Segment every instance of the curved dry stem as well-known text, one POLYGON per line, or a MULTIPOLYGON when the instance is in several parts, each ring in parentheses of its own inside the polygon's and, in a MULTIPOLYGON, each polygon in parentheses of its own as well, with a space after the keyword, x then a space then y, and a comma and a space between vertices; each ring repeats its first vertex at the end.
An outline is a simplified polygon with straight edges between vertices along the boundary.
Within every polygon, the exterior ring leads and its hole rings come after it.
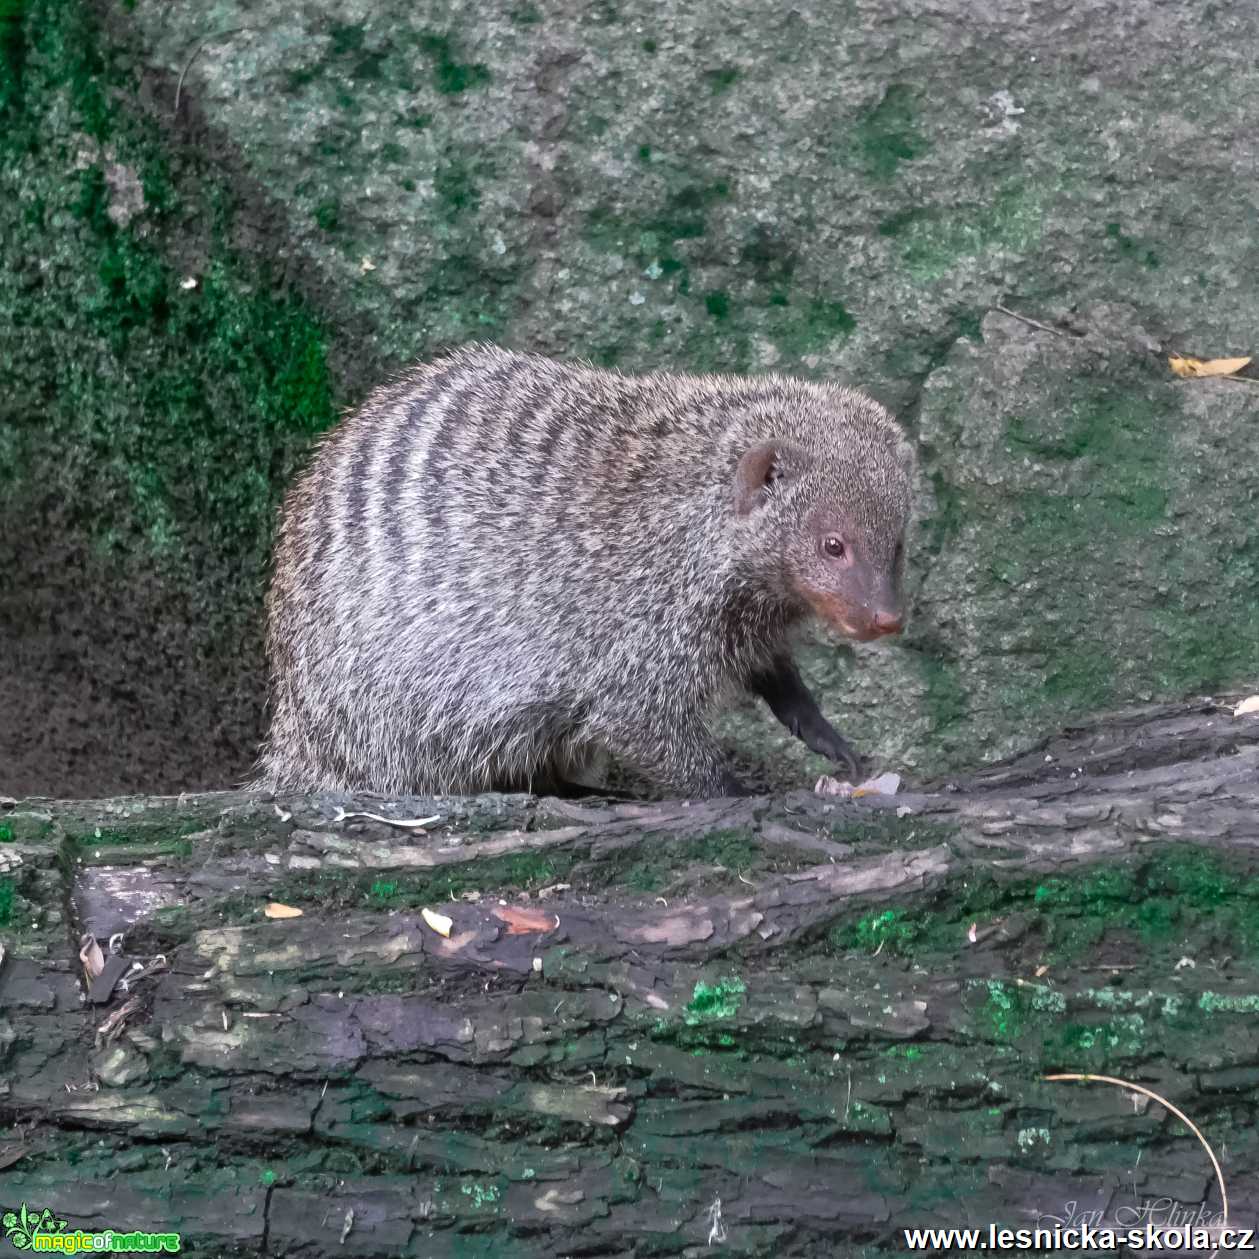
POLYGON ((1142 1094, 1157 1102, 1181 1120, 1195 1135, 1208 1155, 1214 1170, 1220 1190, 1223 1216, 1222 1228, 1228 1226, 1229 1210, 1226 1185, 1218 1159, 1201 1131, 1187 1115, 1164 1097, 1141 1085, 1119 1078, 1088 1073, 1062 1073, 1044 1076, 1046 1082, 1066 1081, 1097 1082, 1107 1083, 1142 1094))

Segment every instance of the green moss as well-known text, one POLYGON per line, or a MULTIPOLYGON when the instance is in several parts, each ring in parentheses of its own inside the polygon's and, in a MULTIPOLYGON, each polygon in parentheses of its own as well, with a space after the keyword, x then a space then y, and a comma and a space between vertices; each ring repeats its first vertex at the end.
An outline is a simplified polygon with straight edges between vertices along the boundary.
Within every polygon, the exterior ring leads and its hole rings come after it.
POLYGON ((855 135, 865 170, 875 179, 889 179, 895 174, 901 162, 915 159, 928 151, 929 143, 918 131, 911 89, 903 84, 891 84, 879 102, 860 115, 856 122, 855 135))
POLYGON ((1093 952, 1107 936, 1116 936, 1130 948, 1137 940, 1145 951, 1163 950, 1174 962, 1186 938, 1207 939, 1220 953, 1259 962, 1259 877, 1228 860, 1204 854, 1194 848, 1172 849, 1151 860, 1098 867, 1081 874, 1034 881, 972 876, 941 891, 932 906, 911 913, 892 907, 845 917, 828 932, 828 948, 840 951, 880 952, 910 956, 925 964, 933 953, 954 957, 967 946, 969 927, 1018 916, 1027 922, 1022 936, 1028 962, 1068 965, 1093 952))
POLYGON ((705 79, 708 84, 713 95, 717 95, 726 91, 736 82, 740 74, 738 67, 734 66, 726 66, 705 73, 705 79))
POLYGON ((492 80, 488 67, 480 63, 463 63, 456 59, 452 42, 449 36, 430 33, 420 36, 419 47, 433 61, 433 84, 443 94, 457 94, 486 85, 492 80))
MULTIPOLYGON (((854 925, 847 946, 866 952, 876 952, 889 945, 896 952, 907 950, 917 938, 921 927, 896 909, 887 909, 860 917, 854 925)), ((841 948, 845 946, 837 935, 836 942, 841 948)))
POLYGON ((525 3, 518 6, 511 10, 509 17, 514 24, 526 27, 539 24, 542 20, 542 14, 535 4, 525 3))
POLYGON ((658 47, 657 41, 653 38, 649 37, 643 40, 641 44, 642 49, 647 53, 652 54, 656 52, 658 47))
POLYGON ((1129 236, 1123 232, 1119 222, 1108 222, 1105 227, 1105 239, 1112 243, 1113 254, 1116 259, 1138 262, 1150 269, 1157 269, 1160 264, 1160 259, 1154 249, 1141 239, 1129 236))
POLYGON ((998 980, 988 980, 983 984, 986 994, 980 1013, 987 1024, 990 1034, 999 1040, 1012 1040, 1022 1032, 1024 1011, 1027 1004, 1026 996, 1019 990, 1011 987, 998 980))
POLYGON ((0 843, 10 843, 14 841, 14 833, 11 824, 0 824, 0 843))
POLYGON ((974 205, 950 207, 946 210, 915 205, 894 213, 880 222, 878 233, 898 242, 903 263, 912 278, 922 283, 934 282, 945 276, 960 260, 997 249, 1024 253, 1036 245, 1045 230, 1042 195, 1038 189, 1025 187, 1021 181, 1012 180, 996 187, 991 197, 974 205))
POLYGON ((8 926, 12 917, 15 892, 15 884, 12 878, 0 878, 0 926, 8 926))
POLYGON ((20 95, 26 52, 26 42, 23 28, 26 0, 0 0, 0 118, 2 118, 11 101, 16 101, 20 95))
POLYGON ((1259 1013, 1259 995, 1238 996, 1207 991, 1199 995, 1198 1008, 1207 1014, 1226 1013, 1238 1013, 1253 1016, 1259 1013))
MULTIPOLYGON (((710 891, 736 882, 739 873, 759 869, 798 869, 815 863, 816 857, 802 851, 793 851, 777 845, 767 851, 750 832, 739 830, 717 830, 705 835, 680 841, 645 834, 642 843, 617 859, 602 862, 596 872, 600 886, 621 887, 640 893, 657 893, 676 878, 679 869, 694 865, 705 871, 701 886, 710 891)), ((687 890, 694 893, 701 883, 692 883, 687 890)))
POLYGON ((332 199, 327 199, 318 204, 313 215, 314 220, 321 229, 328 232, 335 231, 339 225, 340 211, 337 201, 332 199))
MULTIPOLYGON (((1015 575, 1034 574, 1041 585, 1060 591, 1077 590, 1082 604, 1093 597, 1096 567, 1080 563, 1080 556, 1105 556, 1107 568, 1140 568, 1146 560, 1152 531, 1170 521, 1168 423, 1150 424, 1150 402, 1140 381, 1096 381, 1091 389, 1084 380, 1067 414, 1051 411, 1012 415, 1006 435, 1011 451, 1063 469, 1056 477, 1061 490, 1027 490, 1017 499, 1004 535, 1003 553, 1015 575)), ((1171 602, 1147 611, 1139 626, 1144 641, 1116 639, 1113 626, 1084 617, 1073 631, 1073 647, 1062 650, 1059 625, 1047 630, 1043 647, 1052 663, 1044 682, 1046 694, 1067 708, 1096 707, 1118 700, 1132 681, 1130 659, 1135 653, 1151 659, 1166 689, 1181 689, 1239 675, 1243 661, 1231 636, 1205 632, 1192 608, 1171 602)), ((1162 549, 1160 561, 1173 588, 1202 578, 1200 562, 1173 541, 1162 549)), ((1223 601, 1233 600, 1239 624, 1248 620, 1245 595, 1225 581, 1223 601)))
MULTIPOLYGON (((318 906, 334 910, 366 907, 388 909, 431 907, 472 892, 504 892, 516 890, 532 890, 566 880, 576 859, 566 854, 525 853, 471 862, 413 875, 398 874, 387 878, 351 871, 325 870, 300 879, 282 880, 268 896, 299 907, 318 906)), ((258 906, 256 898, 247 899, 235 908, 222 901, 214 907, 215 913, 251 917, 258 906)))
POLYGON ((456 162, 448 162, 438 168, 434 176, 434 187, 448 220, 453 220, 467 211, 474 211, 480 206, 480 195, 470 170, 466 165, 456 162))
POLYGON ((947 657, 923 652, 914 654, 924 683, 924 705, 934 731, 940 731, 964 721, 969 714, 969 696, 963 683, 958 665, 947 657))
POLYGON ((858 845, 866 852, 903 848, 918 848, 947 842, 956 836, 957 828, 953 825, 914 815, 899 817, 891 810, 873 810, 854 805, 837 807, 842 811, 829 828, 830 837, 843 842, 858 845))
MULTIPOLYGON (((797 358, 824 350, 834 339, 847 337, 857 326, 856 321, 840 300, 831 298, 811 297, 801 303, 786 301, 781 304, 783 309, 767 322, 767 332, 781 352, 790 357, 797 358)), ((770 304, 776 307, 780 305, 771 300, 770 304)))
POLYGON ((723 320, 729 316, 730 310, 730 301, 727 293, 720 290, 712 290, 704 296, 705 308, 712 317, 723 320))
POLYGON ((187 218, 186 205, 174 188, 157 131, 148 119, 103 103, 103 92, 122 75, 100 56, 88 7, 61 0, 35 0, 23 9, 24 92, 6 101, 0 156, 29 194, 0 206, 0 322, 19 331, 10 341, 10 366, 28 395, 42 397, 40 440, 17 447, 14 463, 27 462, 26 483, 40 475, 66 506, 62 527, 95 538, 104 552, 129 550, 140 540, 148 554, 170 559, 194 544, 230 557, 242 581, 256 582, 264 564, 276 501, 297 447, 335 419, 323 330, 296 294, 271 287, 267 264, 232 249, 234 203, 215 186, 200 185, 198 202, 207 217, 209 258, 189 282, 159 252, 166 228, 187 218), (99 161, 67 179, 44 135, 49 118, 64 115, 63 125, 109 143, 118 161, 140 173, 147 205, 132 226, 119 227, 109 218, 109 193, 99 161), (58 459, 44 471, 41 451, 85 451, 84 459, 58 459), (75 353, 37 352, 42 338, 52 336, 75 353), (34 268, 46 265, 45 279, 33 285, 34 268))
POLYGON ((701 1024, 734 1019, 743 1003, 746 990, 746 983, 736 976, 729 976, 712 984, 701 981, 696 983, 692 998, 685 1008, 684 1019, 688 1026, 696 1026, 701 1024))
MULTIPOLYGON (((797 249, 786 237, 770 226, 757 223, 750 229, 740 250, 740 265, 750 271, 757 283, 769 285, 784 285, 790 282, 797 263, 797 249)), ((787 305, 787 295, 779 291, 770 297, 771 304, 787 305)))

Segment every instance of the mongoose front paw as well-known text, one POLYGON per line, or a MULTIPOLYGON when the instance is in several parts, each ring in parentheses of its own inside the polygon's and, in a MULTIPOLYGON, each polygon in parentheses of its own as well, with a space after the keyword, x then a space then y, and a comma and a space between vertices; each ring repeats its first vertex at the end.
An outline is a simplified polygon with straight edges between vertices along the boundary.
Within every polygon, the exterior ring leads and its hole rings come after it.
POLYGON ((842 764, 854 782, 860 777, 862 769, 862 759, 843 736, 833 729, 828 723, 824 723, 823 727, 806 733, 802 736, 806 745, 813 751, 838 764, 842 764))

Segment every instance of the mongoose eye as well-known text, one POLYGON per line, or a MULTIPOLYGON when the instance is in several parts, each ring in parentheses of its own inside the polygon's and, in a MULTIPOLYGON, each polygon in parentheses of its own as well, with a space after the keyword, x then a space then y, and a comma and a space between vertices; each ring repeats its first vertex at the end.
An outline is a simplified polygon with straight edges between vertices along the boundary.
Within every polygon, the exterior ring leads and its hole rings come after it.
POLYGON ((824 539, 823 547, 826 554, 833 558, 843 558, 846 553, 846 548, 844 542, 838 536, 830 535, 824 539))

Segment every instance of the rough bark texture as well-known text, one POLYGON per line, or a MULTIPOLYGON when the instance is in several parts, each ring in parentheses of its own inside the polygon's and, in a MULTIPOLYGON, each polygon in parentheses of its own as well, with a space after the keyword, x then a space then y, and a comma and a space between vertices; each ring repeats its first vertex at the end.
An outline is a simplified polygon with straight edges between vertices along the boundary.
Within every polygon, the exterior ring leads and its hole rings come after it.
POLYGON ((1234 1222, 1249 1224, 1259 1201, 1259 972, 1259 720, 1204 702, 1108 716, 1005 764, 932 790, 846 801, 806 793, 736 802, 623 804, 493 796, 394 802, 224 794, 83 802, 9 801, 0 817, 0 1168, 0 1206, 46 1208, 84 1228, 176 1229, 200 1252, 229 1255, 819 1255, 902 1250, 901 1228, 937 1224, 1019 1226, 1100 1211, 1109 1223, 1218 1212, 1218 1195, 1204 1149, 1163 1106, 1114 1086, 1046 1083, 1048 1072, 1106 1073, 1144 1084, 1190 1114, 1222 1159, 1234 1222), (149 970, 85 987, 76 953, 86 931, 149 970), (268 901, 303 909, 296 919, 264 918, 268 901), (424 907, 450 917, 448 937, 424 920, 424 907), (399 822, 437 816, 425 832, 399 822))

